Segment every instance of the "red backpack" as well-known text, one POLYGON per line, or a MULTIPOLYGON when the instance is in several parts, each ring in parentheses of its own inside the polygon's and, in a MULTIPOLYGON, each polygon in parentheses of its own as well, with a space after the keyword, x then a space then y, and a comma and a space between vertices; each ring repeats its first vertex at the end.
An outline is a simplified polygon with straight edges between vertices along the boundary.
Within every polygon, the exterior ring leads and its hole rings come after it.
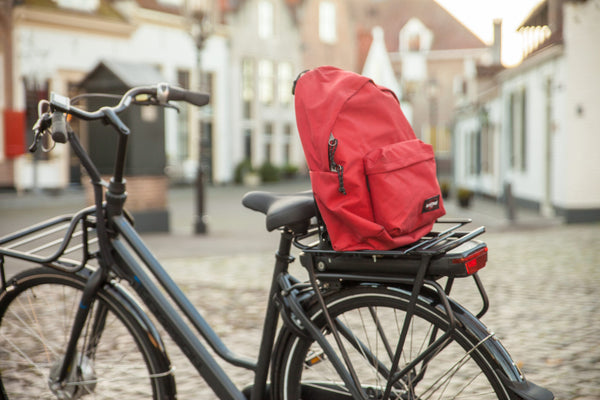
POLYGON ((332 67, 321 67, 305 73, 298 78, 295 84, 295 110, 298 129, 309 168, 312 187, 317 204, 335 250, 388 250, 409 244, 429 233, 436 219, 445 214, 436 173, 436 167, 432 146, 418 140, 401 110, 397 99, 393 92, 360 75, 332 67))

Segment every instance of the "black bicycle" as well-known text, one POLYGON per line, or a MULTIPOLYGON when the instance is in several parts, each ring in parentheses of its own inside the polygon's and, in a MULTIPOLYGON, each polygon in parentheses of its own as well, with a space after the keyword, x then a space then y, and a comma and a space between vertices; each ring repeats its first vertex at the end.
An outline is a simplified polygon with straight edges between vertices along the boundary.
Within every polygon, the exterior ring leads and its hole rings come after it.
POLYGON ((93 183, 95 205, 68 216, 57 217, 0 238, 0 392, 3 398, 69 399, 86 398, 135 398, 176 399, 175 371, 154 320, 164 328, 219 399, 453 399, 457 398, 552 399, 552 393, 527 381, 495 336, 479 320, 489 305, 477 272, 487 261, 487 245, 476 239, 485 229, 461 230, 470 220, 442 220, 430 234, 410 246, 390 251, 333 252, 311 192, 288 194, 250 192, 242 199, 245 206, 265 214, 267 229, 281 231, 257 360, 247 359, 230 351, 174 282, 139 237, 124 206, 127 194, 124 173, 127 139, 131 133, 118 115, 132 105, 171 106, 170 101, 186 101, 201 107, 208 102, 208 96, 163 84, 130 89, 117 104, 89 112, 74 106, 68 98, 55 95, 41 103, 32 151, 51 137, 56 142, 70 144, 93 183), (84 120, 100 120, 115 129, 118 136, 114 173, 109 182, 105 182, 68 123, 66 115, 84 120), (471 276, 481 295, 483 307, 476 317, 449 297, 454 279, 471 276), (198 337, 202 337, 222 360, 254 372, 254 385, 244 389, 236 387, 198 337), (289 274, 292 246, 299 248, 299 263, 306 269, 308 280, 302 281, 289 274), (34 266, 7 279, 4 266, 9 257, 30 262, 34 266))

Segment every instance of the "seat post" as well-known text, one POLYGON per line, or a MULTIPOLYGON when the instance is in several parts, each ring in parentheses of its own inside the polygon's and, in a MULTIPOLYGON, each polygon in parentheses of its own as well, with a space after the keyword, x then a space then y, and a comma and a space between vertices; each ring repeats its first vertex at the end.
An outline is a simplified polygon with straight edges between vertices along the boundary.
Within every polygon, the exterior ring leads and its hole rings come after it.
POLYGON ((266 398, 265 393, 268 374, 268 369, 270 361, 276 333, 278 318, 278 310, 275 300, 280 289, 278 282, 279 276, 287 272, 289 264, 295 260, 290 254, 291 247, 293 239, 293 235, 291 231, 283 229, 280 236, 279 248, 275 255, 276 258, 268 300, 263 327, 263 333, 257 362, 257 366, 251 395, 251 399, 262 399, 266 398))

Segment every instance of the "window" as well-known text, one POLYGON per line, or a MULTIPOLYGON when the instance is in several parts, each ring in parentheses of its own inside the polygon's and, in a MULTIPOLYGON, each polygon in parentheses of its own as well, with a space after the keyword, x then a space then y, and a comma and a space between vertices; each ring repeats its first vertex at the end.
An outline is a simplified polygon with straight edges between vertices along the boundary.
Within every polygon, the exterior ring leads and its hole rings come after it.
POLYGON ((265 161, 270 163, 272 160, 272 153, 273 131, 273 124, 271 123, 266 123, 264 126, 264 134, 263 138, 265 149, 264 159, 265 161))
POLYGON ((283 153, 283 157, 284 165, 289 165, 291 160, 291 138, 293 130, 292 125, 290 124, 285 124, 284 126, 283 145, 284 149, 283 153))
POLYGON ((254 90, 254 65, 253 60, 249 59, 244 59, 242 62, 242 91, 243 113, 243 117, 246 119, 251 119, 253 115, 254 90))
MULTIPOLYGON (((180 111, 177 115, 178 122, 177 123, 177 160, 184 160, 188 158, 189 154, 189 128, 188 121, 190 104, 185 103, 179 104, 180 111)), ((179 86, 185 89, 189 89, 190 74, 189 71, 183 70, 177 70, 177 78, 179 86)))
POLYGON ((510 157, 511 167, 516 170, 526 171, 526 155, 527 150, 526 146, 527 140, 527 125, 526 110, 527 102, 526 89, 522 88, 521 90, 511 93, 509 99, 509 128, 511 131, 509 135, 510 145, 510 157))
POLYGON ((252 160, 252 129, 248 128, 244 130, 244 156, 246 160, 252 160))
POLYGON ((268 105, 272 105, 274 98, 274 71, 273 62, 268 60, 260 60, 258 68, 259 76, 259 99, 263 104, 268 105))
POLYGON ((336 11, 334 3, 331 1, 321 1, 319 5, 319 37, 322 42, 327 43, 334 43, 337 41, 336 20, 336 11))
POLYGON ((409 37, 408 43, 409 51, 420 51, 421 47, 421 37, 419 33, 413 32, 412 32, 409 37))
POLYGON ((489 116, 487 110, 482 110, 480 115, 481 129, 481 171, 484 173, 493 173, 494 159, 494 126, 489 120, 489 116))
MULTIPOLYGON (((23 79, 25 92, 25 105, 26 127, 32 127, 38 119, 38 104, 40 100, 48 98, 49 94, 50 81, 39 82, 29 77, 24 77, 23 79)), ((56 152, 51 152, 37 151, 31 155, 37 160, 48 160, 56 156, 56 152)), ((40 145, 46 148, 51 148, 52 146, 50 135, 43 135, 40 145)), ((26 145, 33 143, 33 129, 26 129, 26 145)))
POLYGON ((273 3, 269 0, 261 0, 258 4, 258 34, 259 38, 264 39, 268 39, 274 37, 274 12, 273 3))
POLYGON ((468 142, 469 166, 468 171, 470 175, 477 175, 479 172, 479 158, 480 154, 479 147, 479 134, 476 132, 471 132, 468 137, 468 142))
POLYGON ((292 67, 290 63, 285 62, 279 64, 278 69, 278 96, 280 104, 285 105, 289 105, 291 102, 292 94, 291 94, 293 82, 292 71, 292 67))

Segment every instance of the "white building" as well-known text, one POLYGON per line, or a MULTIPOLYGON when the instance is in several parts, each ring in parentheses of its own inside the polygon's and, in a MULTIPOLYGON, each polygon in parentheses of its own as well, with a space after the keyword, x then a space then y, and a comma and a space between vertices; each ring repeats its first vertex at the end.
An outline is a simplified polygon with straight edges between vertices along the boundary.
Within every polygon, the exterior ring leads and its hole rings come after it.
MULTIPOLYGON (((291 87, 296 76, 302 69, 301 41, 296 19, 297 1, 281 0, 213 1, 160 0, 144 1, 133 0, 103 1, 43 0, 14 6, 12 13, 14 46, 13 55, 14 109, 29 115, 28 127, 33 123, 31 114, 38 97, 46 96, 52 91, 71 96, 77 89, 77 84, 101 61, 146 63, 157 68, 166 81, 189 88, 211 92, 211 104, 201 109, 183 105, 182 112, 166 111, 165 118, 167 173, 173 179, 189 182, 196 178, 199 158, 206 176, 215 183, 226 183, 233 180, 236 167, 248 159, 256 169, 267 162, 279 167, 290 165, 303 169, 304 158, 296 129, 291 87)), ((75 160, 72 166, 67 145, 59 147, 34 162, 30 154, 5 157, 5 150, 0 152, 0 186, 16 186, 20 190, 31 188, 62 188, 77 179, 75 160)), ((0 138, 0 151, 4 147, 0 138)))
POLYGON ((363 16, 357 23, 360 29, 371 32, 369 46, 365 46, 363 74, 374 77, 377 73, 385 83, 376 81, 381 84, 388 85, 400 95, 401 105, 417 137, 434 146, 440 180, 447 181, 451 174, 451 138, 450 133, 457 88, 463 86, 457 78, 474 70, 475 63, 490 57, 491 49, 449 13, 433 0, 391 0, 374 2, 361 0, 352 0, 356 14, 363 16), (392 71, 387 67, 391 64, 392 71))
POLYGON ((600 1, 546 0, 539 5, 522 24, 521 31, 532 43, 524 60, 520 65, 499 73, 487 81, 470 107, 464 107, 455 124, 455 184, 495 197, 503 197, 505 185, 510 184, 512 194, 520 204, 537 209, 547 215, 559 214, 568 222, 600 220, 600 167, 598 161, 600 114, 596 110, 600 108, 600 76, 600 54, 597 50, 597 42, 600 38, 600 1))
POLYGON ((294 16, 294 8, 282 0, 247 0, 218 10, 224 21, 208 39, 201 54, 202 70, 208 74, 213 96, 212 111, 212 126, 202 125, 212 132, 212 175, 215 182, 228 182, 233 179, 236 166, 248 160, 255 169, 266 163, 281 167, 288 165, 303 167, 304 157, 296 129, 292 90, 293 81, 301 69, 300 35, 294 16))
MULTIPOLYGON (((12 66, 12 77, 1 74, 3 81, 11 78, 14 84, 13 110, 27 113, 27 128, 29 132, 38 97, 42 98, 52 91, 69 96, 77 91, 77 85, 86 74, 102 60, 143 63, 157 67, 167 82, 193 87, 197 84, 197 51, 194 40, 188 33, 188 20, 182 14, 183 1, 155 1, 152 7, 140 7, 136 1, 125 0, 112 3, 100 0, 78 1, 61 0, 60 1, 24 2, 12 8, 12 66)), ((34 163, 32 155, 28 154, 8 159, 5 151, 0 151, 0 175, 2 186, 13 186, 20 190, 32 188, 64 188, 70 181, 69 151, 67 146, 59 146, 34 163)), ((190 160, 197 160, 197 138, 199 129, 196 112, 192 107, 179 114, 167 113, 165 122, 168 164, 184 166, 177 173, 184 175, 195 174, 195 165, 188 165, 190 160)), ((7 100, 0 97, 0 105, 4 110, 7 100)), ((1 138, 7 137, 7 133, 2 131, 1 138)), ((0 150, 5 144, 0 141, 0 150)), ((4 52, 3 57, 10 57, 4 52)))

